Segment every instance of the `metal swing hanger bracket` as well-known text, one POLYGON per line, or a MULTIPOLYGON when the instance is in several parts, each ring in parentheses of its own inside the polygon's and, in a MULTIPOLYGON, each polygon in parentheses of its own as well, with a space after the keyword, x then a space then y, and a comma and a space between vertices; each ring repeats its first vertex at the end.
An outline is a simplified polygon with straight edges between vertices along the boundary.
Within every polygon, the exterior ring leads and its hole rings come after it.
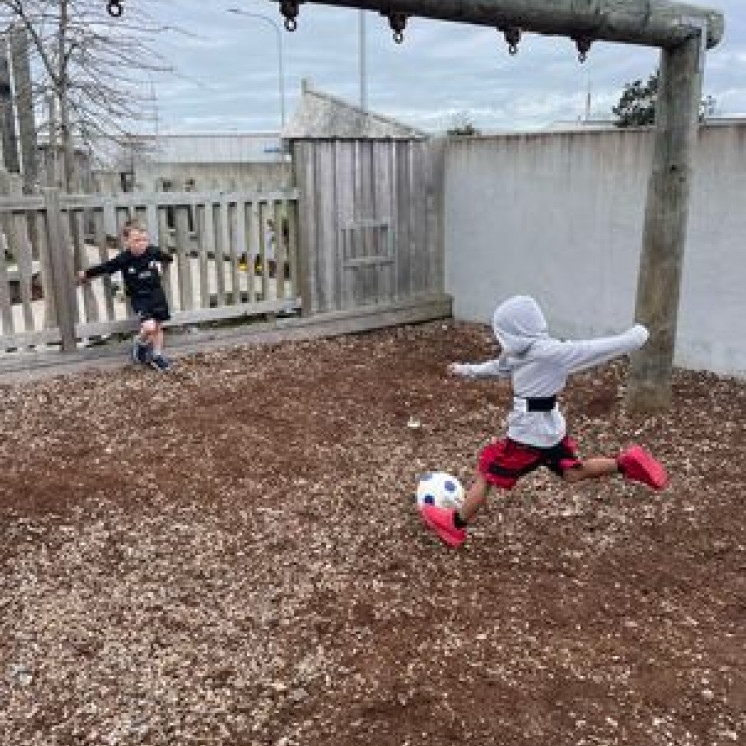
POLYGON ((118 18, 122 16, 124 9, 123 4, 123 0, 108 0, 106 4, 106 8, 107 12, 111 17, 118 18))

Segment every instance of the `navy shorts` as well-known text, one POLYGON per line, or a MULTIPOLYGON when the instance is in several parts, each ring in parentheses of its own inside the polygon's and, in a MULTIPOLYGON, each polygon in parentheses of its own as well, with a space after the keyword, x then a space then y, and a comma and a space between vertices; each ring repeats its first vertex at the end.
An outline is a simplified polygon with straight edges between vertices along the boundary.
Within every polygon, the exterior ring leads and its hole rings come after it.
POLYGON ((163 322, 170 319, 168 304, 164 291, 160 290, 144 296, 136 296, 131 298, 131 303, 133 310, 137 315, 141 323, 151 319, 159 322, 163 322))

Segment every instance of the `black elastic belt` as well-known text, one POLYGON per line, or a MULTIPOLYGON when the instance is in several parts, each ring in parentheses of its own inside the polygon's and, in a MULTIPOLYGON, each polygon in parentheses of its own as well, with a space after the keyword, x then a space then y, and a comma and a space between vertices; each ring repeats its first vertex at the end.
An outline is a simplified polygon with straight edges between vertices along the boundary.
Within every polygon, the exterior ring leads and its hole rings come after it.
POLYGON ((528 412, 546 412, 551 411, 555 408, 557 399, 555 395, 548 397, 529 397, 525 399, 528 412))

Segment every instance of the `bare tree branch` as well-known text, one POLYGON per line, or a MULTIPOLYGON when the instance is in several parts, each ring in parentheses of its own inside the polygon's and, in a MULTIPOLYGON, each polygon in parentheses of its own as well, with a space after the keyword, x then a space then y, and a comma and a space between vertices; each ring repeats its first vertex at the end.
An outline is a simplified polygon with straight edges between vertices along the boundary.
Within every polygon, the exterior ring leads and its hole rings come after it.
POLYGON ((131 136, 138 123, 153 120, 152 111, 145 111, 141 104, 143 91, 154 73, 172 72, 172 68, 158 50, 155 43, 157 35, 166 30, 191 36, 190 32, 156 22, 147 10, 158 0, 128 0, 126 18, 110 18, 101 0, 0 0, 0 25, 23 27, 29 37, 33 83, 33 99, 37 114, 37 131, 42 132, 51 140, 61 142, 66 186, 70 189, 73 170, 74 140, 90 148, 95 145, 90 139, 95 135, 98 144, 104 137, 116 142, 131 136), (52 119, 50 110, 57 112, 52 119))

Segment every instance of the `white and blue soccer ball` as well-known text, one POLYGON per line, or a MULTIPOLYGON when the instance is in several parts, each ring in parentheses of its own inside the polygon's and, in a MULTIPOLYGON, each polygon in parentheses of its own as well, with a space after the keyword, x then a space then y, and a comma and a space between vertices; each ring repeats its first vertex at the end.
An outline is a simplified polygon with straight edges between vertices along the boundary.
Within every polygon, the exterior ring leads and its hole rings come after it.
POLYGON ((428 504, 447 509, 458 509, 463 505, 465 494, 464 487, 458 479, 449 473, 438 471, 423 474, 419 479, 416 492, 416 500, 418 507, 428 504))

